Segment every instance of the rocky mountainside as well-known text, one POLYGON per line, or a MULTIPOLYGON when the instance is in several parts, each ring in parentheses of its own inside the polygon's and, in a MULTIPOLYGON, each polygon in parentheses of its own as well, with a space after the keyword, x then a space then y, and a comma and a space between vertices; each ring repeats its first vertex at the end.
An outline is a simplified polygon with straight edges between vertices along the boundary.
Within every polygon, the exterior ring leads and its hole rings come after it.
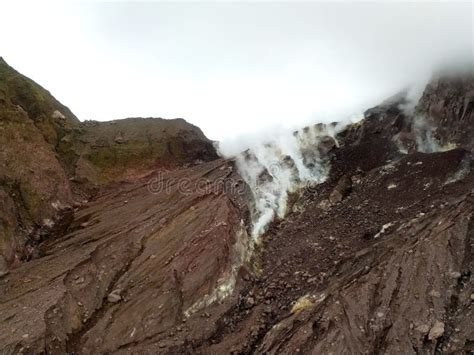
POLYGON ((471 75, 467 74, 462 74, 454 79, 447 77, 439 77, 432 81, 426 88, 424 94, 417 107, 417 114, 424 114, 432 119, 436 130, 438 140, 443 143, 454 142, 472 149, 473 147, 474 128, 471 119, 474 108, 474 82, 471 75))
MULTIPOLYGON (((346 127, 317 125, 295 132, 305 167, 328 175, 315 183, 303 185, 289 193, 284 217, 276 217, 255 240, 257 187, 275 186, 276 172, 264 169, 251 184, 244 173, 242 163, 258 164, 259 156, 248 150, 235 160, 218 158, 213 147, 200 130, 181 120, 137 119, 109 122, 80 122, 43 89, 17 73, 12 76, 44 95, 47 109, 36 114, 12 92, 10 76, 0 76, 2 101, 0 108, 1 165, 0 240, 5 265, 0 280, 0 347, 5 354, 27 353, 80 354, 103 353, 143 354, 305 353, 474 353, 474 150, 473 75, 435 78, 428 86, 414 110, 407 110, 403 94, 367 111, 364 120, 346 127), (53 141, 44 131, 43 120, 54 127, 53 141), (40 196, 34 205, 22 189, 40 196)), ((288 155, 278 163, 292 173, 299 167, 288 155)))
POLYGON ((206 138, 200 129, 181 119, 169 120, 158 118, 132 118, 109 122, 79 121, 68 108, 59 103, 50 93, 34 82, 17 72, 0 57, 0 168, 0 274, 12 264, 19 265, 23 259, 29 260, 39 244, 61 215, 71 216, 73 206, 77 207, 93 196, 103 187, 114 183, 139 177, 151 173, 154 169, 178 167, 216 159, 217 155, 211 141, 206 138))

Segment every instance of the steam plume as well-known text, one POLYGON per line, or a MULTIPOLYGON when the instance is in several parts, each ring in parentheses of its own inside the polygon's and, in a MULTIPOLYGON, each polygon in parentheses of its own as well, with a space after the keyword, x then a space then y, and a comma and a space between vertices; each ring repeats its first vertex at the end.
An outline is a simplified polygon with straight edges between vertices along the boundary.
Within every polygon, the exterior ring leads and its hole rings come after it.
POLYGON ((325 181, 330 170, 328 155, 329 151, 338 145, 336 135, 351 121, 347 120, 343 122, 328 124, 316 124, 297 131, 282 131, 275 134, 273 139, 263 142, 255 143, 249 148, 233 156, 227 153, 232 149, 224 144, 220 147, 221 154, 228 157, 235 157, 239 172, 250 188, 253 195, 253 223, 251 235, 254 242, 265 232, 267 226, 275 217, 284 218, 287 212, 289 194, 293 193, 303 186, 320 183, 325 181))

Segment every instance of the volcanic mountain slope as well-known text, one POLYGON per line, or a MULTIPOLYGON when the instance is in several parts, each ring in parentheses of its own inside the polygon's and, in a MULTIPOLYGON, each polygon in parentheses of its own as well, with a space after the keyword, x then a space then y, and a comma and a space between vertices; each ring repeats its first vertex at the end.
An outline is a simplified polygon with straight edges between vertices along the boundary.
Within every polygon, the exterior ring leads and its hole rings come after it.
POLYGON ((152 175, 132 183, 126 183, 100 195, 85 207, 78 210, 64 235, 52 236, 41 245, 39 257, 13 270, 1 281, 0 309, 2 330, 0 342, 5 353, 26 351, 36 353, 44 350, 55 353, 73 352, 90 353, 116 350, 131 343, 138 342, 164 332, 175 324, 180 324, 186 311, 193 312, 193 306, 230 276, 232 265, 238 262, 240 248, 245 248, 245 230, 242 226, 249 221, 243 199, 238 195, 229 195, 220 184, 207 188, 199 185, 205 182, 232 180, 236 173, 229 162, 217 160, 186 169, 178 169, 163 175, 152 175), (188 178, 186 186, 182 185, 182 177, 188 178))
POLYGON ((52 227, 57 216, 65 212, 71 215, 72 207, 77 206, 107 184, 145 175, 158 167, 176 167, 217 158, 213 145, 198 128, 181 119, 171 120, 144 118, 135 118, 101 123, 92 121, 80 122, 69 109, 58 102, 48 91, 16 71, 0 57, 0 275, 11 265, 18 265, 22 259, 30 259, 35 251, 33 247, 39 244, 52 227))
POLYGON ((0 273, 4 272, 8 264, 12 263, 18 256, 17 249, 22 248, 25 243, 25 235, 31 232, 34 225, 49 224, 49 220, 56 212, 54 207, 73 199, 68 183, 68 179, 55 153, 54 149, 65 130, 71 130, 80 123, 71 112, 50 96, 48 92, 11 68, 0 57, 0 225, 0 273))
MULTIPOLYGON (((332 152, 330 178, 324 183, 304 190, 294 204, 292 213, 283 220, 273 224, 264 236, 260 254, 256 258, 261 268, 256 277, 243 281, 229 311, 213 320, 217 324, 209 337, 169 351, 208 353, 395 353, 472 352, 474 348, 473 288, 474 246, 473 197, 474 181, 472 147, 474 137, 452 134, 450 141, 437 140, 440 151, 428 154, 416 151, 425 148, 429 134, 439 135, 435 125, 420 133, 417 121, 429 116, 418 105, 415 116, 408 116, 400 107, 400 102, 389 102, 367 112, 365 120, 349 127, 338 135, 339 147, 332 152)), ((474 123, 474 115, 470 114, 462 119, 467 132, 474 123)), ((426 94, 435 95, 429 85, 426 94)), ((440 100, 444 100, 444 92, 440 91, 440 100)))
MULTIPOLYGON (((143 165, 128 165, 128 159, 108 160, 142 150, 140 144, 152 121, 140 119, 103 123, 84 123, 67 138, 70 149, 49 148, 55 158, 65 151, 81 152, 71 160, 57 158, 58 171, 64 172, 71 196, 85 197, 95 185, 96 194, 86 203, 58 211, 54 224, 41 230, 41 237, 33 247, 30 258, 12 265, 8 273, 0 277, 0 347, 4 353, 126 353, 433 353, 438 352, 465 353, 474 352, 473 282, 474 256, 474 206, 473 137, 474 115, 469 99, 474 79, 466 75, 462 80, 438 79, 428 86, 413 114, 404 111, 403 99, 391 100, 367 112, 364 120, 303 149, 307 164, 329 164, 329 175, 324 182, 305 187, 290 196, 287 217, 273 222, 255 246, 252 240, 252 224, 255 220, 255 194, 241 177, 233 160, 217 159, 211 143, 198 134, 184 136, 164 154, 159 148, 143 158, 143 165), (92 174, 78 175, 83 160, 92 165, 92 174), (73 171, 64 165, 64 161, 75 161, 73 171), (110 179, 116 173, 127 181, 110 179), (108 158, 95 160, 94 155, 108 158)), ((299 136, 328 130, 319 125, 294 133, 299 136)), ((266 171, 256 182, 271 181, 272 171, 266 171)), ((295 168, 291 160, 284 156, 282 164, 295 168)), ((159 133, 167 121, 157 121, 159 133)), ((9 220, 3 208, 0 217, 9 220)), ((11 146, 12 156, 18 148, 11 146)))

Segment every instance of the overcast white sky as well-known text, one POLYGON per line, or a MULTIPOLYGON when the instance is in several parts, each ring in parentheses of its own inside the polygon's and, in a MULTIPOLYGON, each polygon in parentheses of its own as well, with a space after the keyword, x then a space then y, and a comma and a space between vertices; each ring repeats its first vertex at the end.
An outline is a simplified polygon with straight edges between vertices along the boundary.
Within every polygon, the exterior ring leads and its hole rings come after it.
POLYGON ((473 2, 322 2, 136 2, 64 2, 60 3, 1 1, 0 54, 11 65, 49 90, 81 119, 109 120, 135 116, 174 118, 182 117, 199 126, 211 139, 223 139, 276 126, 296 126, 313 121, 332 120, 377 103, 408 83, 422 80, 441 62, 472 57, 473 37, 473 2))

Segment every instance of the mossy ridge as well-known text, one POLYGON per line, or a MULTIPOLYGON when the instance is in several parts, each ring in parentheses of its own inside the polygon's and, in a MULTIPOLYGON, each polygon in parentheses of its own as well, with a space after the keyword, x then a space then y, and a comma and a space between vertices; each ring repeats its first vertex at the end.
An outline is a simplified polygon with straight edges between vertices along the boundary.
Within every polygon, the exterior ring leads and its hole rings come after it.
POLYGON ((76 178, 78 161, 84 156, 98 172, 91 175, 99 175, 99 185, 122 179, 128 169, 144 170, 163 165, 181 165, 197 159, 207 160, 216 159, 217 155, 211 143, 204 135, 201 130, 182 119, 142 118, 132 118, 107 122, 88 121, 81 123, 68 108, 59 103, 49 92, 8 65, 4 60, 0 58, 0 104, 6 107, 0 111, 1 118, 8 120, 15 119, 17 111, 24 111, 37 128, 47 143, 51 146, 68 177, 76 178), (62 115, 55 115, 56 109, 62 115))
POLYGON ((14 105, 20 105, 28 114, 30 118, 36 121, 44 115, 51 116, 56 109, 64 115, 64 125, 74 126, 79 124, 79 120, 69 109, 54 98, 51 93, 32 80, 19 73, 11 67, 2 59, 0 61, 0 92, 3 92, 4 98, 14 105))
POLYGON ((35 82, 19 73, 11 67, 2 59, 0 59, 0 103, 9 108, 23 109, 28 115, 28 116, 38 128, 47 143, 52 145, 54 150, 58 152, 58 159, 68 173, 72 171, 77 158, 72 158, 76 155, 69 151, 58 151, 58 145, 62 138, 74 129, 79 126, 80 123, 76 116, 65 106, 58 101, 46 90, 35 82), (61 115, 55 117, 54 114, 57 110, 61 115))
POLYGON ((91 169, 87 169, 89 179, 100 185, 125 179, 130 175, 143 173, 159 167, 171 167, 191 163, 196 160, 211 160, 218 157, 210 141, 205 137, 201 130, 191 125, 182 119, 167 120, 160 118, 130 118, 121 120, 106 122, 87 121, 81 124, 81 132, 75 139, 82 141, 81 162, 83 168, 85 159, 95 173, 91 174, 91 169))
POLYGON ((167 166, 172 165, 176 162, 183 161, 187 157, 181 146, 173 144, 173 140, 162 140, 160 141, 134 141, 119 145, 118 144, 100 147, 93 149, 84 155, 87 160, 97 168, 102 183, 106 183, 119 180, 124 178, 128 171, 133 170, 145 170, 166 165, 167 166))
POLYGON ((47 90, 14 70, 0 56, 0 155, 0 195, 5 197, 0 202, 0 258, 7 257, 10 263, 13 255, 22 259, 22 249, 30 233, 53 220, 58 213, 58 207, 73 204, 73 193, 77 201, 88 199, 104 185, 141 176, 159 167, 175 167, 196 161, 217 159, 217 155, 211 141, 206 138, 200 129, 181 119, 166 120, 161 118, 132 118, 109 122, 79 121, 68 108, 59 103, 47 90), (9 216, 9 223, 5 222, 5 216, 9 216), (12 232, 11 225, 17 228, 12 232))
POLYGON ((5 110, 0 113, 0 118, 8 117, 0 123, 0 145, 4 147, 0 161, 0 180, 4 181, 4 185, 9 183, 18 182, 21 196, 24 197, 23 202, 27 211, 36 223, 40 223, 44 210, 44 205, 57 197, 61 199, 67 199, 67 178, 55 157, 55 153, 51 146, 45 142, 39 130, 28 118, 27 114, 20 110, 5 110), (58 186, 64 185, 65 191, 58 192, 58 186), (36 159, 31 159, 36 154, 36 159))

